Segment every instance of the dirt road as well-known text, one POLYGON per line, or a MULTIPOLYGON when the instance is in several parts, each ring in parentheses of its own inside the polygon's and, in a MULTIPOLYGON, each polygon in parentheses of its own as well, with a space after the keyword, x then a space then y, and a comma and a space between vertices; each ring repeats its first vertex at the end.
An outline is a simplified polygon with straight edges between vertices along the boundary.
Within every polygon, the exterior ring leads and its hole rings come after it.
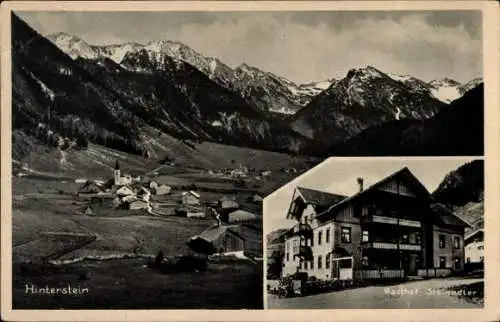
POLYGON ((370 309, 379 308, 383 309, 412 308, 425 308, 429 309, 436 308, 480 308, 479 305, 467 302, 457 296, 443 293, 442 289, 454 286, 470 284, 482 281, 482 279, 467 279, 450 278, 446 279, 436 279, 408 282, 396 285, 388 286, 373 286, 295 298, 279 298, 274 295, 268 295, 268 309, 289 308, 304 309, 370 309))

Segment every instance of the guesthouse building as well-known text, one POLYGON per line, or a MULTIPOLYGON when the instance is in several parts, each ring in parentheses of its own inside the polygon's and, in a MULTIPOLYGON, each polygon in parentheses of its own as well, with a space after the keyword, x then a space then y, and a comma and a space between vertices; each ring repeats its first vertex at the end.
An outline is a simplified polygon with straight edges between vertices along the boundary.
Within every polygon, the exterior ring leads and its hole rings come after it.
POLYGON ((287 215, 287 218, 297 223, 286 233, 282 275, 287 276, 302 271, 321 280, 339 279, 356 280, 390 278, 402 278, 408 276, 437 276, 448 275, 452 272, 462 270, 464 263, 464 229, 469 225, 440 204, 435 204, 431 195, 418 179, 405 167, 364 190, 362 177, 357 179, 359 191, 351 196, 340 195, 299 187, 295 189, 287 215))

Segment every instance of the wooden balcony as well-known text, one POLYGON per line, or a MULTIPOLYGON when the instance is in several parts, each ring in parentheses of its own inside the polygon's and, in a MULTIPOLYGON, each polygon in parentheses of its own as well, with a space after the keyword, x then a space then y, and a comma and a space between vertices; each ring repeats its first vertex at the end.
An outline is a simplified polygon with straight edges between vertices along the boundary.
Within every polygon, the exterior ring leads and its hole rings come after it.
MULTIPOLYGON (((361 244, 363 248, 368 249, 370 248, 375 249, 398 250, 398 246, 397 243, 387 242, 366 242, 361 244)), ((422 250, 421 245, 415 244, 400 244, 399 246, 399 250, 420 251, 422 250)))
POLYGON ((308 224, 299 223, 293 227, 293 233, 296 235, 298 235, 306 237, 312 237, 313 233, 313 228, 308 224))
POLYGON ((396 225, 411 227, 421 228, 421 223, 418 221, 393 217, 384 216, 378 215, 367 215, 369 216, 365 216, 361 219, 363 223, 378 223, 396 225))

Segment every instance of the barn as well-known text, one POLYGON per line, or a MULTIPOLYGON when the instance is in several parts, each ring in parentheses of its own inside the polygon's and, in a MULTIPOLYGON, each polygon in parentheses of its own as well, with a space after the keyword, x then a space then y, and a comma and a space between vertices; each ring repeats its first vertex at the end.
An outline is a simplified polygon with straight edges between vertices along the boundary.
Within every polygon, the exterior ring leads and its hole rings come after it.
POLYGON ((245 249, 245 238, 236 231, 233 226, 226 226, 217 224, 210 227, 200 234, 192 237, 187 244, 192 250, 196 252, 210 255, 216 253, 221 253, 235 251, 241 251, 245 249))

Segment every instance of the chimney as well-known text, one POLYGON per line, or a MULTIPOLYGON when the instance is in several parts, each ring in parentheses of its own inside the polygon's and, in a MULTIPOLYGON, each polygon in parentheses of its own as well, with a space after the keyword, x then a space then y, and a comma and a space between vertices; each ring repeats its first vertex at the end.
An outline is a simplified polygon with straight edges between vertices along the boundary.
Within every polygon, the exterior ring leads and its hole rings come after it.
POLYGON ((363 178, 359 177, 358 176, 357 181, 359 188, 359 192, 363 191, 364 187, 363 186, 364 181, 363 178))

